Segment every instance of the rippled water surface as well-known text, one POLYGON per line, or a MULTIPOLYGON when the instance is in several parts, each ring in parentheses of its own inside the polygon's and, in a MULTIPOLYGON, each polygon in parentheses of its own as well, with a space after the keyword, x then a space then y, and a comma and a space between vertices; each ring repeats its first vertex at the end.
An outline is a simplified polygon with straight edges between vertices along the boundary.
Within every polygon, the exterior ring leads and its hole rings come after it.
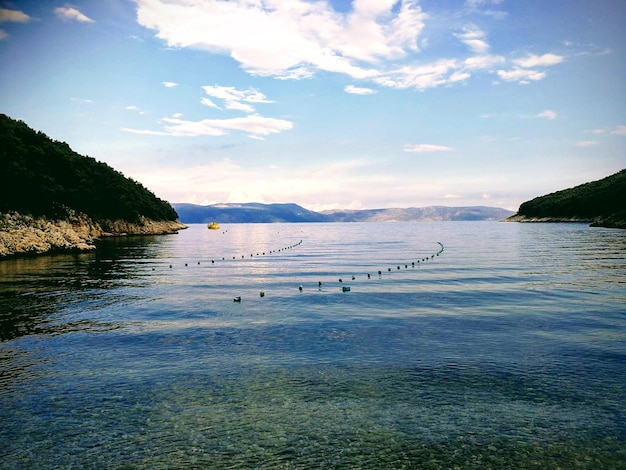
POLYGON ((0 468, 421 468, 557 468, 626 469, 626 231, 592 228, 578 224, 510 224, 479 222, 440 223, 248 224, 225 226, 215 232, 197 224, 177 235, 106 240, 95 253, 0 260, 0 468))

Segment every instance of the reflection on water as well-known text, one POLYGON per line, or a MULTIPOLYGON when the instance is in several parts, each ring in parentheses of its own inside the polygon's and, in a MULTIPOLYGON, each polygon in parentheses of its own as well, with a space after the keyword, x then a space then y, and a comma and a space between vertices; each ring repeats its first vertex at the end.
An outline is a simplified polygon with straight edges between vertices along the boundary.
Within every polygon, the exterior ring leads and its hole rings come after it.
POLYGON ((105 240, 94 253, 0 261, 0 468, 589 468, 626 468, 626 351, 625 232, 590 228, 577 224, 543 225, 472 223, 397 224, 281 224, 232 226, 218 233, 196 226, 175 236, 105 240), (439 250, 438 240, 446 246, 440 256, 412 265, 439 250))

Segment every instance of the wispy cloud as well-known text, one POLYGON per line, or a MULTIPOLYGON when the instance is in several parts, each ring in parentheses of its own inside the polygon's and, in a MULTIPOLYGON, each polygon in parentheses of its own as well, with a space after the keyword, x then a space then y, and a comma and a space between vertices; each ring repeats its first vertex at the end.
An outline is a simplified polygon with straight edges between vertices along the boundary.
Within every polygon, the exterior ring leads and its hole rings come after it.
POLYGON ((226 134, 230 131, 241 131, 247 133, 252 136, 264 136, 288 130, 293 127, 293 123, 285 120, 254 115, 250 115, 245 117, 226 119, 208 119, 197 121, 190 121, 177 118, 164 118, 161 120, 164 124, 164 130, 157 131, 149 130, 140 130, 129 128, 122 128, 123 131, 139 134, 150 135, 166 135, 180 137, 207 136, 221 136, 226 134))
POLYGON ((400 89, 409 88, 425 89, 445 84, 450 82, 450 75, 455 72, 458 66, 457 61, 448 59, 444 59, 432 64, 424 65, 409 65, 386 73, 374 79, 375 82, 381 85, 400 89))
POLYGON ((138 107, 133 105, 130 105, 125 107, 126 110, 135 112, 141 115, 147 114, 147 111, 143 110, 142 109, 138 107))
MULTIPOLYGON (((273 103, 273 101, 269 100, 264 94, 255 89, 239 90, 234 87, 216 86, 204 86, 202 87, 208 96, 217 99, 222 100, 226 109, 242 111, 246 113, 253 113, 255 110, 251 103, 255 104, 260 103, 273 103)), ((218 108, 209 98, 203 98, 202 103, 208 106, 218 108)))
POLYGON ((485 38, 485 33, 481 30, 475 26, 469 26, 461 33, 457 33, 455 36, 459 38, 463 43, 469 47, 472 52, 479 54, 483 54, 487 53, 489 49, 489 45, 485 38))
POLYGON ((491 69, 495 66, 503 63, 506 61, 504 57, 500 56, 486 55, 476 56, 470 57, 464 60, 463 65, 464 68, 469 70, 478 69, 491 69))
POLYGON ((592 147, 597 145, 600 143, 597 141, 592 141, 589 140, 585 141, 580 141, 576 143, 576 146, 581 147, 592 147))
POLYGON ((178 85, 177 83, 169 81, 163 81, 162 83, 166 88, 170 88, 177 87, 178 85))
POLYGON ((0 23, 10 22, 13 23, 23 23, 31 21, 31 17, 23 12, 18 10, 13 10, 2 8, 0 8, 0 23))
POLYGON ((349 85, 344 88, 345 93, 346 92, 352 94, 363 95, 367 95, 376 93, 376 90, 370 88, 362 87, 358 87, 351 85, 349 85))
POLYGON ((540 118, 544 118, 549 120, 553 120, 557 118, 559 116, 554 111, 550 110, 546 110, 536 115, 536 117, 540 118))
POLYGON ((595 135, 610 134, 615 135, 626 136, 626 125, 618 125, 614 127, 604 128, 598 128, 591 130, 587 131, 588 133, 597 134, 595 135))
POLYGON ((525 84, 545 78, 546 72, 536 70, 537 67, 546 67, 555 65, 564 61, 564 57, 556 54, 547 53, 540 56, 536 55, 528 55, 527 57, 513 60, 514 68, 510 70, 498 70, 497 73, 502 80, 509 81, 516 81, 522 84, 525 84))
POLYGON ((412 145, 406 145, 404 148, 404 152, 423 153, 449 151, 453 150, 451 147, 432 144, 414 144, 412 145))
POLYGON ((540 56, 536 55, 530 55, 524 58, 519 59, 512 61, 516 65, 525 68, 539 67, 555 65, 564 61, 564 57, 560 55, 548 53, 540 56))
POLYGON ((89 99, 79 98, 75 97, 71 97, 70 100, 70 101, 87 104, 93 104, 94 102, 93 100, 89 99))
POLYGON ((541 72, 534 70, 529 70, 518 68, 510 70, 498 70, 497 75, 502 79, 506 81, 517 81, 523 84, 531 83, 529 81, 536 81, 545 78, 546 74, 545 72, 541 72))
POLYGON ((58 7, 54 9, 55 15, 60 19, 64 21, 92 22, 94 22, 93 20, 85 15, 75 8, 70 6, 66 6, 62 7, 58 7))
POLYGON ((626 136, 626 125, 617 125, 612 131, 611 129, 611 134, 626 136))

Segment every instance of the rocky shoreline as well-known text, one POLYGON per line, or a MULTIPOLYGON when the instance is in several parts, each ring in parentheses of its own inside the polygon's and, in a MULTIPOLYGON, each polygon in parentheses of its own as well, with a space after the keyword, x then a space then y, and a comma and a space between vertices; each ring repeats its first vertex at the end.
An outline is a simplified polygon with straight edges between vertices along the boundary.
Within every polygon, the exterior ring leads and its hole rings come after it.
POLYGON ((529 217, 524 215, 516 214, 501 221, 506 222, 538 223, 587 223, 594 227, 615 228, 626 229, 626 220, 622 220, 617 217, 578 218, 576 217, 529 217))
POLYGON ((103 221, 96 222, 84 214, 72 214, 65 219, 53 220, 42 217, 34 217, 13 212, 0 215, 0 259, 13 256, 42 254, 52 252, 86 251, 96 249, 95 242, 104 237, 114 236, 172 234, 188 227, 178 221, 156 221, 141 217, 136 224, 121 220, 103 221))

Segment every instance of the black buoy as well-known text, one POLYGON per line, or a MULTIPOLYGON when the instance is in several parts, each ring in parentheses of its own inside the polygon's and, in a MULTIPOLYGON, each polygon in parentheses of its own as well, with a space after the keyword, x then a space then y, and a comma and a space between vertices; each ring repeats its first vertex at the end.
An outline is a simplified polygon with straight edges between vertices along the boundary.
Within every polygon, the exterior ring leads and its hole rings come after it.
POLYGON ((368 280, 369 279, 371 278, 369 272, 367 275, 368 280))
POLYGON ((303 286, 301 284, 299 287, 299 291, 302 291, 303 290, 303 286))
POLYGON ((265 295, 265 294, 262 290, 260 293, 260 297, 264 297, 265 295))
POLYGON ((241 302, 241 298, 242 297, 238 296, 234 298, 233 301, 236 302, 241 302))

